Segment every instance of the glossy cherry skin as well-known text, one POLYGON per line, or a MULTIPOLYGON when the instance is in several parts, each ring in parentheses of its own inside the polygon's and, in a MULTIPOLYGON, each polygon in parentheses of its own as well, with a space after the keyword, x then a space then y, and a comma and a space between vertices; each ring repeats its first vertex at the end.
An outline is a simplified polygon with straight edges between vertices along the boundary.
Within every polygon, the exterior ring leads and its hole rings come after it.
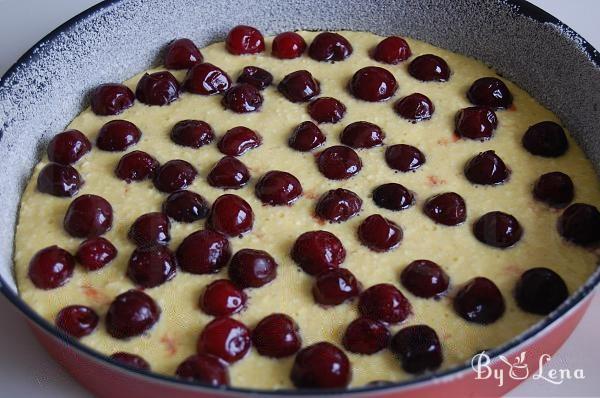
POLYGON ((200 230, 191 234, 184 239, 177 249, 176 254, 177 262, 183 271, 194 274, 209 274, 217 272, 226 265, 231 257, 231 251, 229 242, 225 236, 217 232, 209 230, 200 230))
POLYGON ((412 310, 411 304, 401 292, 391 284, 383 283, 372 286, 360 294, 358 307, 360 312, 363 316, 390 324, 398 323, 403 321, 411 314, 412 310))
POLYGON ((207 354, 196 354, 185 359, 177 368, 175 373, 178 378, 188 381, 197 382, 201 384, 216 387, 229 385, 230 381, 227 365, 219 358, 215 356, 207 354))
POLYGON ((243 68, 242 72, 237 79, 237 83, 249 84, 253 86, 259 90, 263 90, 272 84, 273 80, 273 75, 266 70, 255 66, 248 66, 243 68))
POLYGON ((252 342, 259 354, 265 356, 273 358, 280 358, 287 357, 294 354, 301 348, 302 340, 299 332, 299 328, 295 321, 287 315, 278 313, 274 313, 262 319, 256 326, 252 332, 252 342))
POLYGON ((426 202, 423 209, 425 214, 436 223, 451 226, 455 226, 461 224, 466 220, 467 212, 465 201, 461 196, 453 192, 449 192, 431 196, 426 202))
POLYGON ((144 247, 142 246, 166 245, 170 240, 170 223, 167 216, 161 212, 154 212, 150 213, 147 213, 137 218, 131 226, 128 233, 128 238, 138 246, 144 247))
POLYGON ((481 324, 489 324, 494 322, 502 316, 505 310, 505 303, 502 294, 496 285, 489 279, 482 277, 476 277, 472 279, 459 290, 454 299, 454 307, 456 311, 461 317, 470 322, 481 324))
POLYGON ((209 213, 209 206, 206 200, 200 195, 194 192, 184 190, 180 190, 170 194, 163 205, 163 212, 175 221, 190 223, 207 217, 209 213))
POLYGON ((329 32, 323 32, 315 36, 309 47, 308 53, 311 58, 318 61, 341 61, 349 57, 353 51, 351 44, 340 34, 329 32))
POLYGON ((356 98, 371 102, 385 101, 393 96, 397 88, 397 83, 395 78, 392 73, 383 68, 372 66, 359 69, 353 76, 349 86, 351 92, 356 98))
POLYGON ((247 353, 251 346, 251 338, 249 329, 239 321, 226 317, 221 317, 215 319, 206 325, 201 333, 197 343, 197 349, 198 353, 210 354, 218 357, 230 364, 241 360, 247 353))
POLYGON ((388 346, 391 338, 391 333, 385 325, 379 321, 364 317, 360 317, 349 324, 342 339, 342 343, 345 349, 356 354, 370 355, 380 351, 388 346))
POLYGON ((134 250, 129 260, 127 271, 127 275, 138 287, 145 288, 151 288, 161 285, 170 280, 176 275, 176 259, 172 252, 165 246, 148 246, 146 247, 138 248, 134 250))
POLYGON ((385 218, 379 214, 375 214, 368 217, 362 222, 358 228, 358 235, 359 239, 363 245, 376 252, 383 252, 391 250, 399 245, 403 237, 403 232, 401 227, 390 220, 385 218))
POLYGON ((195 64, 203 62, 203 57, 198 47, 189 39, 185 38, 181 38, 172 41, 167 47, 164 57, 164 66, 168 69, 179 70, 184 69, 188 69, 195 65, 195 64))
POLYGON ((155 186, 160 192, 171 193, 178 190, 183 189, 192 184, 197 175, 197 171, 191 164, 183 160, 178 159, 174 160, 171 160, 160 166, 157 171, 153 181, 155 186))
POLYGON ((177 122, 172 129, 170 135, 172 141, 179 145, 194 148, 199 148, 209 144, 213 141, 215 136, 212 127, 206 122, 199 120, 188 120, 190 119, 177 122))
POLYGON ((346 112, 346 108, 345 105, 335 98, 329 97, 320 97, 310 102, 308 106, 308 112, 312 119, 319 123, 337 123, 343 118, 346 112))
POLYGON ((377 61, 388 64, 397 64, 409 58, 412 54, 409 45, 403 38, 396 36, 390 36, 378 43, 373 52, 372 57, 377 61))
POLYGON ((298 151, 305 152, 311 151, 313 149, 322 145, 326 140, 325 136, 316 124, 310 121, 305 121, 295 127, 288 141, 288 145, 292 148, 298 151))
POLYGON ((168 71, 163 71, 150 74, 144 74, 140 79, 136 87, 136 98, 141 102, 148 105, 159 106, 167 105, 178 99, 181 89, 180 85, 176 78, 168 71))
POLYGON ((76 253, 77 262, 84 266, 87 270, 92 271, 97 270, 102 268, 112 261, 117 256, 118 252, 117 248, 109 241, 102 237, 94 237, 96 238, 91 238, 81 243, 76 253))
POLYGON ((317 203, 315 212, 318 217, 324 220, 337 223, 345 221, 359 213, 362 207, 362 201, 357 194, 349 190, 340 188, 333 190, 331 190, 322 195, 317 203))
POLYGON ((47 154, 50 161, 65 165, 69 165, 75 163, 92 149, 92 145, 86 136, 78 130, 71 129, 60 133, 53 137, 47 148, 47 154))
POLYGON ((463 138, 483 141, 491 138, 498 124, 497 117, 493 110, 485 107, 468 107, 459 111, 456 117, 455 126, 456 133, 463 138))
POLYGON ((43 249, 37 252, 30 261, 28 271, 28 277, 35 286, 40 289, 47 290, 57 288, 65 284, 72 276, 75 266, 75 261, 71 253, 55 245, 43 249))
POLYGON ((38 191, 59 197, 71 197, 77 194, 84 182, 77 170, 71 166, 54 163, 50 163, 42 168, 37 178, 37 187, 38 191))
POLYGON ((414 194, 402 185, 395 183, 388 183, 378 186, 373 192, 372 197, 375 204, 379 207, 394 211, 404 210, 412 206, 415 201, 414 194))
POLYGON ((552 172, 541 175, 535 183, 533 191, 534 198, 550 206, 556 208, 564 208, 570 203, 571 203, 574 197, 574 186, 572 180, 568 175, 561 172, 552 172))
POLYGON ((410 75, 419 80, 424 81, 431 81, 444 82, 449 80, 451 72, 449 67, 445 60, 438 56, 431 54, 427 54, 416 57, 409 65, 408 70, 410 75))
POLYGON ((89 335, 94 331, 97 326, 99 321, 99 317, 95 311, 88 307, 80 305, 71 305, 60 310, 55 319, 55 323, 58 328, 72 337, 79 338, 89 335))
POLYGON ((563 279, 555 272, 547 268, 538 267, 530 269, 524 272, 517 283, 515 289, 515 298, 520 308, 527 312, 542 315, 547 315, 553 311, 568 298, 569 294, 567 287, 563 279))
POLYGON ((293 246, 291 253, 293 260, 306 272, 311 275, 317 275, 325 271, 336 268, 343 262, 346 256, 346 251, 340 240, 336 236, 329 232, 325 231, 310 231, 302 234, 298 237, 293 246))
POLYGON ((340 145, 336 145, 328 148, 319 154, 317 161, 318 169, 326 178, 334 180, 340 180, 347 179, 357 174, 362 169, 362 163, 360 158, 354 150, 348 147, 340 145))
POLYGON ((243 187, 250 180, 250 173, 247 167, 239 160, 231 156, 225 156, 218 161, 213 167, 207 176, 207 182, 213 187, 225 189, 238 189, 243 187))
POLYGON ((313 297, 316 302, 322 305, 329 306, 333 306, 341 304, 346 301, 358 296, 360 292, 360 283, 354 275, 348 270, 344 268, 336 268, 324 272, 318 275, 313 286, 312 291, 313 297))
POLYGON ((600 213, 596 207, 588 204, 578 203, 574 203, 565 210, 559 218, 558 223, 558 230, 561 236, 567 240, 582 246, 586 246, 600 241, 600 213))
POLYGON ((372 123, 364 121, 358 121, 347 125, 341 133, 340 140, 343 144, 357 149, 368 148, 383 145, 383 141, 385 138, 385 134, 380 127, 372 123))
POLYGON ((134 105, 135 95, 126 85, 115 83, 108 83, 97 86, 91 93, 91 108, 94 113, 101 116, 117 115, 134 105))
POLYGON ((242 288, 256 288, 264 286, 276 278, 278 265, 271 255, 265 251, 252 249, 242 249, 234 254, 228 267, 230 279, 238 286, 242 288))
POLYGON ((554 122, 548 121, 544 121, 529 127, 522 139, 522 145, 527 151, 534 155, 545 157, 558 157, 563 155, 569 148, 569 144, 564 131, 562 127, 554 122))
POLYGON ((351 365, 346 355, 343 351, 332 344, 327 342, 320 342, 307 347, 299 351, 295 358, 290 377, 293 383, 297 388, 308 389, 319 389, 346 388, 350 383, 352 376, 352 370, 351 365))
POLYGON ((218 143, 218 149, 224 154, 230 156, 240 156, 252 149, 254 149, 260 146, 262 142, 262 138, 254 131, 244 126, 237 126, 227 131, 221 138, 218 143))
POLYGON ((443 361, 443 356, 440 342, 436 332, 430 327, 426 325, 412 325, 398 331, 391 340, 391 350, 400 361, 403 369, 407 372, 413 374, 418 374, 428 370, 432 371, 438 369, 443 361))
POLYGON ((438 265, 432 261, 428 260, 416 260, 412 262, 402 271, 400 280, 403 286, 410 292, 419 297, 426 298, 430 298, 438 296, 445 292, 448 288, 449 284, 449 278, 445 271, 438 265))
POLYGON ((265 50, 265 45, 263 36, 259 30, 253 27, 244 25, 238 25, 231 29, 228 34, 225 41, 226 48, 228 52, 234 55, 254 54, 262 52, 265 50))
POLYGON ((307 45, 304 39, 298 34, 294 32, 284 32, 277 35, 272 42, 272 55, 277 58, 282 59, 291 59, 299 57, 303 54, 306 49, 307 45))
POLYGON ((71 236, 79 238, 89 238, 102 235, 112 227, 113 215, 112 207, 109 202, 100 196, 88 194, 89 195, 82 195, 73 200, 66 211, 63 224, 65 229, 71 236))
POLYGON ((201 308, 206 314, 218 317, 231 315, 240 312, 245 308, 247 297, 245 293, 229 280, 225 279, 219 279, 209 284, 205 289, 199 303, 201 308))
POLYGON ((141 370, 149 371, 151 368, 147 361, 141 357, 137 355, 124 352, 117 352, 112 354, 109 358, 122 365, 125 366, 136 369, 141 370))
POLYGON ((284 205, 289 205, 295 202, 302 194, 302 187, 298 179, 290 173, 282 171, 269 171, 262 176, 257 183, 255 189, 255 193, 262 203, 273 206, 284 205))
POLYGON ((399 116, 414 123, 431 119, 435 109, 434 105, 428 97, 420 93, 413 93, 401 99, 394 105, 394 109, 399 116))
POLYGON ((111 304, 106 315, 106 324, 107 332, 113 337, 119 339, 125 339, 141 335, 148 330, 159 320, 161 311, 159 307, 152 297, 141 291, 132 289, 117 296, 111 304))
POLYGON ((232 83, 230 78, 225 71, 210 63, 200 63, 195 65, 189 70, 183 83, 183 86, 185 90, 191 93, 202 95, 211 95, 223 93, 230 87, 232 83))
POLYGON ((522 227, 514 216, 498 211, 494 211, 485 214, 477 220, 473 227, 473 233, 478 240, 483 243, 494 247, 503 248, 511 247, 519 241, 523 233, 522 227))
POLYGON ((263 102, 263 98, 259 90, 255 86, 245 83, 232 86, 225 94, 222 100, 222 103, 225 108, 237 113, 246 113, 258 111, 261 107, 263 102))
POLYGON ((389 167, 395 170, 403 172, 415 171, 426 162, 426 157, 418 148, 404 144, 397 144, 387 147, 385 154, 385 160, 389 167))
POLYGON ((119 161, 115 169, 115 175, 120 179, 128 183, 135 181, 141 181, 149 178, 153 178, 155 173, 160 165, 157 160, 146 152, 136 150, 125 154, 119 161))
POLYGON ((207 221, 207 226, 213 230, 230 237, 241 236, 249 231, 253 228, 254 216, 251 206, 245 200, 238 196, 231 194, 226 194, 217 198, 213 203, 209 217, 207 221))
POLYGON ((142 134, 135 124, 125 120, 111 120, 102 126, 96 141, 96 144, 99 149, 107 151, 124 151, 131 146, 138 143, 142 134))
POLYGON ((306 70, 298 70, 287 75, 281 80, 277 87, 279 92, 291 102, 306 102, 320 94, 320 86, 318 81, 306 70))
POLYGON ((502 80, 492 77, 484 77, 474 81, 467 92, 467 97, 473 105, 484 106, 496 109, 505 109, 510 107, 513 101, 513 97, 508 88, 502 80))
POLYGON ((504 162, 492 149, 478 154, 467 162, 464 169, 464 174, 471 183, 483 185, 494 185, 501 184, 507 181, 510 175, 510 171, 504 162))

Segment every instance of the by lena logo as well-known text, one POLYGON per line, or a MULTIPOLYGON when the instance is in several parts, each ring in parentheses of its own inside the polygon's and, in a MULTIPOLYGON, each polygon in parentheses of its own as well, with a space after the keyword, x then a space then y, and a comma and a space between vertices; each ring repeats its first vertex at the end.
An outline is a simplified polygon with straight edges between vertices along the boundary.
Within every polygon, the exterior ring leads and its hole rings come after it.
POLYGON ((553 384, 558 385, 562 384, 564 380, 577 379, 585 379, 583 369, 546 369, 545 366, 551 359, 550 354, 542 354, 538 359, 538 370, 534 372, 530 372, 529 366, 526 362, 526 352, 522 352, 511 362, 503 355, 498 356, 498 360, 504 362, 508 367, 508 375, 505 367, 491 367, 491 357, 484 351, 475 355, 471 361, 471 365, 476 374, 476 380, 493 379, 497 381, 500 388, 504 385, 506 378, 514 380, 524 380, 530 377, 534 380, 540 379, 553 384))

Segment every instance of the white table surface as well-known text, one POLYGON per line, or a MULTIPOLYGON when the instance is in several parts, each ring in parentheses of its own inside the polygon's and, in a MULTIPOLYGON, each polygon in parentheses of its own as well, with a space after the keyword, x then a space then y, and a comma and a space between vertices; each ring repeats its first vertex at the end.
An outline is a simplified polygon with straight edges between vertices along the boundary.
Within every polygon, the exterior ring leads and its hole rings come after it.
MULTIPOLYGON (((20 315, 6 299, 0 296, 0 312, 2 316, 0 324, 0 397, 36 397, 59 398, 90 397, 88 393, 77 384, 60 366, 56 365, 35 340, 20 315)), ((600 345, 598 341, 600 326, 600 295, 597 295, 582 322, 567 342, 548 365, 548 369, 553 368, 584 369, 585 380, 568 380, 557 386, 541 380, 529 380, 510 393, 509 397, 549 397, 553 396, 570 397, 582 396, 591 397, 600 397, 600 345)), ((0 76, 22 54, 50 30, 97 2, 94 0, 0 0, 0 76)), ((600 50, 600 30, 596 24, 600 14, 600 0, 533 0, 532 2, 556 16, 588 40, 591 44, 600 50)))

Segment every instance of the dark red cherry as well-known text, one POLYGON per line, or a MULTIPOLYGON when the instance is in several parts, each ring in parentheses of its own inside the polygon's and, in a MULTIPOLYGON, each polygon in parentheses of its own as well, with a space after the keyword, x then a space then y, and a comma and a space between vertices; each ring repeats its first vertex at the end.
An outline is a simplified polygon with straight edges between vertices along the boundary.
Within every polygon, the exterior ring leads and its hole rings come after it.
POLYGON ((161 212, 152 212, 139 216, 130 227, 128 234, 129 239, 134 242, 137 246, 167 245, 170 240, 170 223, 167 216, 161 212))
POLYGON ((54 136, 48 145, 47 150, 47 154, 50 161, 66 165, 68 165, 76 162, 91 150, 92 146, 89 140, 84 134, 77 130, 71 129, 72 130, 67 130, 54 136))
POLYGON ((307 102, 312 98, 320 94, 320 86, 318 81, 306 70, 299 70, 286 75, 280 82, 277 87, 280 93, 290 101, 293 102, 307 102))
POLYGON ((403 210, 409 208, 414 204, 415 200, 413 193, 403 186, 403 185, 395 183, 386 183, 375 188, 372 195, 374 203, 379 207, 395 211, 403 210))
POLYGON ((426 161, 425 155, 417 148, 406 144, 396 144, 388 147, 385 152, 385 160, 389 167, 395 170, 403 172, 415 171, 425 163, 426 161))
POLYGON ((370 249, 377 252, 383 252, 391 250, 399 245, 403 237, 403 232, 401 227, 390 220, 385 218, 379 214, 375 214, 368 217, 362 222, 358 228, 358 236, 361 243, 370 249))
POLYGON ((120 159, 115 169, 115 173, 118 178, 130 183, 133 181, 141 181, 149 178, 153 178, 156 171, 160 165, 157 160, 146 152, 136 150, 126 154, 120 159))
POLYGON ((561 172, 550 172, 539 177, 534 186, 533 192, 535 199, 545 203, 550 206, 556 208, 562 208, 567 206, 574 198, 574 186, 572 180, 568 175, 561 172))
POLYGON ((254 216, 252 208, 245 200, 238 196, 231 194, 226 194, 217 198, 213 203, 207 223, 211 229, 230 237, 241 236, 249 231, 253 228, 254 216))
POLYGON ((299 331, 299 327, 293 319, 287 315, 278 313, 274 313, 262 319, 256 326, 252 332, 252 341, 253 345, 261 355, 273 358, 283 358, 295 354, 301 347, 302 340, 299 331))
POLYGON ((190 223, 207 217, 209 212, 209 206, 206 200, 200 195, 194 192, 184 190, 180 190, 170 194, 163 205, 163 212, 175 221, 190 223))
POLYGON ((259 90, 254 85, 243 83, 231 87, 225 94, 222 100, 222 103, 225 108, 237 113, 246 113, 258 111, 261 107, 263 102, 263 98, 259 90))
POLYGON ((191 93, 203 95, 211 95, 223 93, 231 86, 231 80, 225 71, 210 63, 200 63, 195 65, 188 71, 183 84, 184 89, 191 93))
POLYGON ((251 26, 239 25, 231 29, 228 34, 225 42, 228 52, 235 55, 252 54, 260 53, 265 50, 265 45, 263 36, 259 30, 251 26))
POLYGON ((426 202, 423 209, 425 214, 436 223, 451 226, 455 226, 461 224, 466 220, 467 212, 465 201, 461 196, 453 192, 447 192, 430 197, 426 202))
POLYGON ((600 213, 596 207, 588 204, 578 203, 574 203, 565 210, 559 218, 558 223, 558 230, 561 236, 567 240, 579 245, 586 246, 600 241, 600 213))
POLYGON ((567 287, 563 279, 555 272, 550 269, 541 267, 530 269, 524 272, 517 283, 515 290, 515 298, 520 308, 527 312, 542 315, 547 315, 553 311, 568 298, 569 294, 567 287))
POLYGON ((77 261, 88 270, 91 271, 97 270, 102 268, 112 261, 118 253, 117 249, 111 242, 104 238, 100 237, 96 237, 88 239, 81 243, 77 251, 76 256, 77 261))
POLYGON ((311 151, 313 149, 323 144, 327 139, 317 125, 310 121, 305 121, 295 127, 289 139, 288 143, 291 148, 303 152, 311 151))
POLYGON ((109 356, 111 357, 109 358, 120 364, 124 366, 136 369, 141 370, 149 371, 151 368, 147 361, 141 357, 137 355, 124 352, 117 352, 109 356))
POLYGON ((324 272, 318 275, 312 289, 313 296, 316 302, 323 305, 332 306, 338 305, 359 295, 360 291, 360 284, 356 277, 348 270, 344 268, 336 268, 324 272))
POLYGON ((135 95, 130 88, 122 84, 112 83, 98 85, 91 93, 91 108, 94 113, 101 116, 117 115, 134 105, 135 95))
POLYGON ((257 183, 255 189, 256 196, 265 204, 276 206, 279 205, 289 205, 295 202, 302 194, 302 187, 298 179, 290 173, 282 171, 269 171, 262 176, 257 183))
POLYGON ((102 126, 96 141, 96 144, 99 149, 107 151, 124 151, 129 147, 138 143, 142 134, 135 124, 125 120, 111 120, 102 126))
POLYGON ((215 164, 207 176, 207 180, 210 185, 217 188, 228 189, 238 189, 244 186, 250 180, 250 173, 247 167, 240 161, 234 157, 230 156, 225 156, 215 164))
POLYGON ((409 45, 403 38, 396 36, 390 36, 379 42, 373 52, 373 59, 380 62, 390 64, 397 64, 409 58, 412 54, 409 45))
POLYGON ((380 351, 388 346, 391 338, 391 334, 387 327, 379 321, 364 317, 360 317, 349 324, 344 334, 342 341, 343 346, 349 351, 357 354, 370 355, 380 351))
POLYGON ((345 221, 359 213, 362 207, 362 201, 357 194, 349 190, 338 188, 339 189, 331 190, 322 195, 316 206, 316 214, 319 218, 333 222, 341 222, 345 221))
POLYGON ((113 212, 112 207, 108 201, 97 195, 88 194, 82 195, 73 200, 66 211, 63 224, 65 229, 71 236, 79 238, 87 238, 99 236, 111 229, 113 218, 113 212))
POLYGON ((445 60, 438 56, 431 54, 426 54, 417 57, 409 64, 408 71, 410 75, 419 80, 424 81, 434 81, 443 82, 447 81, 450 77, 451 72, 449 67, 445 60))
POLYGON ((312 119, 320 123, 337 123, 343 118, 346 112, 346 108, 345 105, 335 98, 329 97, 319 97, 308 104, 308 112, 312 119))
POLYGON ((499 319, 503 314, 505 310, 505 303, 502 294, 496 285, 489 279, 482 277, 475 277, 462 287, 456 295, 454 299, 454 307, 456 311, 461 317, 470 322, 481 324, 487 324, 492 323, 499 319))
POLYGON ((264 69, 254 66, 248 66, 243 68, 242 72, 238 78, 237 83, 249 84, 253 86, 258 90, 262 90, 266 88, 271 85, 273 81, 273 77, 271 73, 264 69))
POLYGON ((307 45, 304 39, 298 34, 294 32, 284 32, 277 35, 272 42, 272 55, 277 58, 282 59, 293 59, 301 56, 305 50, 307 45))
POLYGON ((192 184, 197 175, 197 171, 191 164, 186 161, 177 159, 178 160, 171 160, 160 166, 157 171, 153 181, 156 188, 161 192, 170 193, 187 187, 192 184))
POLYGON ((395 334, 391 342, 391 350, 397 357, 400 361, 403 369, 407 372, 413 374, 418 374, 428 370, 432 371, 438 369, 443 361, 443 356, 440 342, 437 333, 430 327, 426 325, 412 325, 402 329, 395 334))
POLYGON ((513 101, 513 97, 508 88, 502 80, 492 77, 483 77, 473 82, 473 83, 467 92, 467 96, 471 103, 478 106, 485 106, 496 109, 505 109, 510 107, 513 101))
POLYGON ((383 283, 372 286, 360 294, 358 307, 360 312, 363 316, 380 321, 391 324, 402 322, 411 314, 412 310, 411 304, 401 292, 391 284, 383 283))
POLYGON ((311 275, 317 275, 325 271, 336 268, 345 260, 346 252, 341 242, 336 236, 329 232, 325 231, 311 231, 304 233, 297 238, 292 248, 291 255, 294 261, 306 272, 311 275))
POLYGON ((227 264, 231 256, 231 251, 229 242, 225 236, 217 232, 209 230, 200 230, 191 234, 184 239, 177 249, 176 254, 177 262, 183 271, 194 274, 207 274, 216 273, 227 264))
POLYGON ((522 228, 516 218, 509 214, 498 211, 494 211, 485 214, 477 220, 473 227, 473 232, 476 238, 481 242, 494 247, 503 248, 507 248, 517 243, 520 239, 523 233, 522 228))
POLYGON ((483 141, 491 138, 498 124, 496 114, 490 108, 484 107, 468 107, 459 111, 456 117, 455 126, 455 130, 458 135, 464 138, 483 141))
POLYGON ((242 249, 234 254, 229 265, 229 277, 236 285, 242 288, 257 288, 267 284, 276 278, 278 265, 273 258, 266 252, 261 250, 247 249, 242 249))
POLYGON ((351 44, 340 34, 329 32, 322 32, 313 38, 308 51, 310 57, 315 60, 320 61, 341 61, 349 57, 353 51, 351 44))
POLYGON ((320 342, 307 347, 299 351, 295 358, 290 377, 293 383, 297 388, 310 389, 317 389, 346 388, 350 383, 352 376, 352 370, 351 365, 346 355, 343 351, 332 344, 327 342, 320 342))
POLYGON ((210 144, 213 140, 215 136, 212 127, 206 122, 199 120, 183 120, 176 123, 172 129, 170 135, 172 141, 178 145, 197 148, 210 144))
POLYGON ((71 277, 75 267, 75 261, 71 253, 55 245, 42 249, 36 253, 29 263, 28 276, 31 281, 37 288, 45 290, 53 289, 64 285, 71 277))
POLYGON ((119 339, 126 339, 132 337, 141 335, 152 327, 159 319, 161 310, 153 298, 141 291, 132 289, 117 296, 111 304, 106 315, 106 322, 107 332, 113 337, 119 339))
POLYGON ((71 305, 60 310, 55 319, 55 323, 58 328, 72 337, 79 338, 89 335, 94 331, 98 324, 99 320, 98 314, 92 309, 88 307, 80 305, 71 305))
POLYGON ((226 316, 240 312, 245 308, 247 297, 245 293, 230 281, 226 279, 219 279, 209 284, 205 289, 199 303, 201 308, 206 314, 218 317, 221 316, 226 316))
POLYGON ((362 163, 360 158, 354 150, 346 146, 336 145, 328 148, 319 154, 317 162, 319 170, 327 179, 338 180, 347 179, 357 174, 362 169, 362 163))
POLYGON ((369 66, 359 70, 354 74, 350 83, 350 91, 356 98, 371 102, 384 101, 392 97, 397 89, 397 83, 395 78, 391 72, 381 67, 369 66))
POLYGON ((414 123, 425 120, 430 120, 435 110, 434 104, 432 102, 428 97, 420 93, 413 93, 399 100, 394 106, 396 113, 402 117, 414 123))
POLYGON ((246 326, 240 322, 231 318, 225 317, 221 317, 215 319, 206 325, 201 333, 197 343, 197 353, 214 355, 231 364, 240 360, 246 355, 251 346, 251 339, 250 332, 246 326))
POLYGON ((37 180, 37 187, 38 191, 59 197, 70 197, 76 195, 84 182, 77 170, 69 165, 64 165, 56 163, 49 163, 39 172, 37 180))
POLYGON ((215 356, 207 354, 196 354, 185 359, 177 368, 175 373, 178 378, 188 381, 198 382, 203 385, 207 385, 213 387, 226 386, 230 384, 228 369, 226 364, 222 360, 215 356))
POLYGON ((231 156, 240 156, 252 149, 259 147, 262 143, 262 139, 255 131, 243 126, 237 126, 227 131, 221 138, 218 143, 218 148, 223 154, 231 156))
POLYGON ((170 280, 176 275, 176 259, 172 252, 165 246, 147 246, 142 248, 136 248, 133 252, 129 260, 127 271, 127 275, 133 283, 142 288, 151 288, 161 285, 170 280))
POLYGON ((203 62, 203 57, 198 47, 189 39, 185 38, 181 38, 172 41, 167 47, 164 58, 164 66, 168 69, 180 70, 181 69, 189 69, 195 64, 203 62))
POLYGON ((385 137, 385 134, 380 127, 372 123, 364 121, 358 121, 350 124, 345 127, 341 134, 340 139, 342 143, 353 148, 359 149, 364 148, 371 148, 377 146, 383 145, 383 141, 385 137))
POLYGON ((510 171, 507 167, 504 162, 493 150, 490 150, 480 153, 468 161, 464 169, 464 174, 471 183, 485 185, 495 185, 504 183, 510 177, 510 171))
POLYGON ((144 74, 140 79, 136 87, 136 98, 141 102, 148 105, 153 105, 160 106, 167 105, 178 99, 181 90, 180 85, 176 78, 169 71, 163 71, 150 74, 144 74))
POLYGON ((556 123, 551 121, 544 121, 529 127, 522 139, 522 144, 525 149, 534 155, 545 157, 558 157, 564 154, 569 149, 569 144, 565 133, 562 127, 556 123))
POLYGON ((446 291, 449 285, 449 278, 445 271, 438 265, 434 262, 429 260, 415 260, 408 265, 401 273, 401 283, 406 289, 418 297, 429 298, 438 296, 446 291))

